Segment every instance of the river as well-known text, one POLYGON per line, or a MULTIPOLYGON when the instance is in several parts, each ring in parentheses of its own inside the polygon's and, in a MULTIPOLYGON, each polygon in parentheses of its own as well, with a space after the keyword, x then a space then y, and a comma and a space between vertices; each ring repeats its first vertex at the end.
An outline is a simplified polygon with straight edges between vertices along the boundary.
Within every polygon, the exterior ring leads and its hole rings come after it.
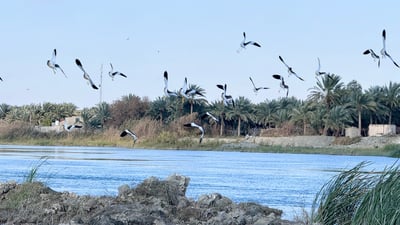
POLYGON ((303 209, 309 211, 315 195, 328 180, 341 171, 348 169, 363 161, 371 162, 367 169, 379 171, 398 162, 394 158, 362 156, 345 156, 313 154, 288 154, 233 152, 179 150, 156 150, 134 149, 107 147, 32 146, 0 145, 0 182, 14 180, 21 183, 32 167, 38 164, 41 160, 45 160, 43 165, 39 168, 37 179, 45 183, 54 190, 74 192, 78 194, 99 195, 116 195, 118 187, 124 184, 134 186, 151 176, 163 179, 170 175, 175 173, 187 176, 191 179, 187 192, 188 197, 196 199, 201 195, 217 192, 237 202, 254 202, 284 210, 284 218, 291 219, 303 209))

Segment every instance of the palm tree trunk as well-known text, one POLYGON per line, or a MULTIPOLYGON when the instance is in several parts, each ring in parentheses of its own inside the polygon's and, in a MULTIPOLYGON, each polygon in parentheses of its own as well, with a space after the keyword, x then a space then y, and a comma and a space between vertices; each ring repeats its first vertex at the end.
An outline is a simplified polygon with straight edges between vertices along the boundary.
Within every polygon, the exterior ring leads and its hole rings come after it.
POLYGON ((361 135, 362 124, 361 121, 361 110, 359 110, 358 113, 358 127, 359 131, 358 132, 360 137, 361 135))
POLYGON ((237 129, 238 131, 237 136, 240 136, 241 120, 240 116, 238 119, 238 125, 237 129))
POLYGON ((390 111, 389 114, 389 122, 388 120, 389 125, 391 125, 392 113, 392 111, 390 111))

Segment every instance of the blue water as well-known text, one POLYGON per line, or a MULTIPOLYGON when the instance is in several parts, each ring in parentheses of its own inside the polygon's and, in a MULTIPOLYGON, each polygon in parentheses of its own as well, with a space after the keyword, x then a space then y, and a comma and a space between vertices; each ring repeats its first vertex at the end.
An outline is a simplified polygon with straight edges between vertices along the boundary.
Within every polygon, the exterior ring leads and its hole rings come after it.
POLYGON ((134 186, 151 176, 163 179, 172 174, 177 173, 187 176, 191 179, 187 192, 188 197, 196 199, 201 195, 217 192, 237 202, 254 202, 284 210, 284 218, 291 218, 303 209, 309 210, 315 195, 330 178, 345 169, 349 169, 363 161, 371 162, 367 169, 379 171, 396 163, 396 159, 387 157, 343 156, 303 154, 286 154, 231 152, 174 150, 152 150, 98 147, 53 147, 0 145, 0 182, 12 180, 21 182, 33 166, 37 165, 42 157, 48 158, 38 171, 38 180, 44 182, 54 190, 74 192, 78 194, 101 195, 116 195, 118 187, 124 184, 134 186))

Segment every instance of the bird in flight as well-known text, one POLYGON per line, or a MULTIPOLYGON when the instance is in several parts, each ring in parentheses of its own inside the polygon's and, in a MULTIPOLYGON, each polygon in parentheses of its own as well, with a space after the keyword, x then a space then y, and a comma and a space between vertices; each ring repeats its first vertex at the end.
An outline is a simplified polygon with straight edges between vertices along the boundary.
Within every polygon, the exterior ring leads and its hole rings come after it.
POLYGON ((289 75, 294 75, 299 79, 303 81, 305 80, 299 76, 293 71, 292 67, 288 66, 281 56, 279 56, 280 61, 287 67, 288 71, 288 75, 291 76, 289 75))
POLYGON ((386 49, 386 33, 385 28, 382 32, 383 46, 383 47, 380 52, 381 52, 382 58, 382 59, 388 57, 393 63, 396 67, 400 67, 399 66, 388 53, 386 49))
POLYGON ((322 72, 320 71, 321 65, 320 64, 320 60, 321 59, 317 58, 318 60, 318 66, 316 71, 315 72, 316 77, 317 76, 326 75, 329 73, 326 72, 322 72))
POLYGON ((219 123, 219 119, 215 117, 215 116, 208 112, 206 112, 201 118, 201 119, 205 119, 206 117, 210 117, 211 119, 217 123, 219 123))
POLYGON ((286 89, 286 97, 288 97, 289 90, 289 86, 285 83, 284 78, 284 77, 278 74, 271 75, 274 76, 272 77, 281 81, 280 86, 281 88, 286 89))
POLYGON ((217 87, 222 90, 225 91, 221 93, 221 96, 223 100, 223 102, 225 106, 229 106, 231 103, 234 108, 235 106, 234 101, 232 96, 231 95, 227 95, 226 93, 227 89, 227 85, 226 84, 224 85, 218 84, 217 87))
POLYGON ((175 96, 175 97, 179 95, 174 91, 170 91, 168 88, 168 72, 166 71, 164 71, 164 85, 165 83, 164 90, 165 96, 166 96, 170 97, 175 96))
POLYGON ((83 127, 80 125, 75 124, 73 125, 67 125, 69 124, 65 121, 67 120, 64 120, 64 124, 63 125, 65 130, 69 132, 76 128, 78 129, 83 127))
POLYGON ((201 135, 199 141, 199 143, 203 143, 202 142, 204 135, 204 131, 203 127, 193 122, 189 123, 184 124, 185 128, 186 127, 198 128, 201 132, 201 135))
POLYGON ((138 136, 132 131, 128 129, 126 129, 122 131, 120 135, 120 137, 125 137, 126 135, 130 135, 132 138, 134 142, 134 145, 138 139, 138 136))
POLYGON ((98 88, 93 82, 91 79, 89 75, 84 69, 79 59, 76 59, 75 61, 78 67, 82 70, 84 74, 83 75, 84 79, 88 80, 88 81, 90 84, 92 88, 97 90, 98 88))
POLYGON ((240 47, 242 47, 237 50, 238 54, 241 50, 246 49, 247 44, 248 45, 252 45, 257 47, 261 47, 262 46, 258 43, 253 41, 247 41, 246 43, 246 34, 247 33, 243 32, 243 39, 241 43, 240 42, 240 47))
POLYGON ((380 58, 372 49, 368 49, 364 51, 363 54, 366 55, 370 54, 371 56, 374 60, 374 61, 378 60, 378 67, 380 67, 380 58))
POLYGON ((52 53, 52 58, 49 60, 47 60, 47 66, 52 69, 54 74, 56 74, 56 70, 58 69, 63 73, 65 77, 67 77, 63 70, 56 62, 56 58, 57 52, 55 48, 52 53))
POLYGON ((179 95, 186 99, 193 99, 195 95, 199 95, 200 96, 205 97, 202 93, 197 90, 192 88, 188 88, 187 80, 186 76, 184 82, 184 83, 182 87, 179 91, 179 95))
POLYGON ((109 76, 113 79, 111 80, 114 80, 114 77, 117 76, 121 76, 126 78, 128 77, 124 74, 118 71, 114 71, 114 69, 112 63, 110 63, 111 69, 109 72, 109 76))
POLYGON ((259 90, 266 89, 270 89, 267 87, 256 87, 254 83, 252 78, 250 76, 249 78, 253 86, 253 91, 257 94, 259 90))

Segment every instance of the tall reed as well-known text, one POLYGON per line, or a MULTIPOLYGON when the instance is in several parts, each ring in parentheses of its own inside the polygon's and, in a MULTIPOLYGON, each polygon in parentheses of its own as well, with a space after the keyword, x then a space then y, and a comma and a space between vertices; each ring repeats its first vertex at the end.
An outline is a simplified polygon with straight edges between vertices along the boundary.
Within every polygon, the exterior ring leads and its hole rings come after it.
POLYGON ((387 224, 391 225, 400 224, 400 171, 398 166, 392 166, 386 169, 382 172, 366 172, 363 170, 370 163, 362 162, 351 169, 340 173, 324 185, 316 196, 312 206, 311 216, 314 222, 324 225, 352 225, 375 224, 387 224))

